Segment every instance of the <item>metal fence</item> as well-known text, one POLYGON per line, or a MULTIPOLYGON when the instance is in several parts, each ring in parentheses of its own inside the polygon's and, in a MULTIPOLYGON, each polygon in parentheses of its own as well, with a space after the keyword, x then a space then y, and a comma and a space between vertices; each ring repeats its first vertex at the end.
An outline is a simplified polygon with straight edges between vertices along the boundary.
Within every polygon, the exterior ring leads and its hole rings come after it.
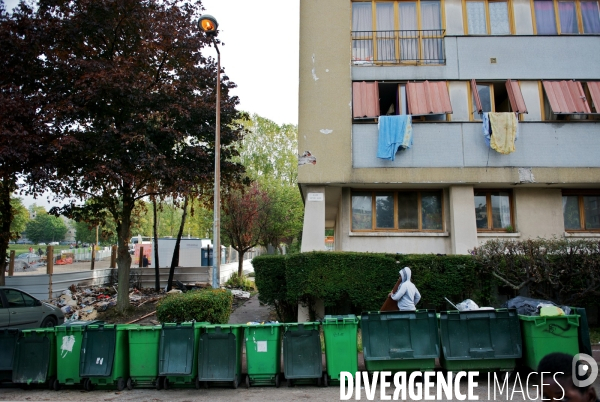
POLYGON ((445 56, 444 37, 445 30, 438 29, 436 30, 403 30, 381 31, 352 31, 352 61, 354 65, 367 64, 398 64, 402 63, 427 64, 445 64, 446 60, 445 56))

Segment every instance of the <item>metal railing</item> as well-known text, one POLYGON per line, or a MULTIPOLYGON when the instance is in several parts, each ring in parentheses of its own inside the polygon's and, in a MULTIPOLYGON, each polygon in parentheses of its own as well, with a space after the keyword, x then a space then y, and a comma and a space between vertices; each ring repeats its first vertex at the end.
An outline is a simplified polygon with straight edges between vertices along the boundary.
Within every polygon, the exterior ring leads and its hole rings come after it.
POLYGON ((369 64, 398 64, 402 63, 413 64, 445 64, 446 60, 445 56, 444 37, 445 30, 439 29, 437 30, 403 30, 381 31, 352 31, 352 61, 354 65, 369 64))

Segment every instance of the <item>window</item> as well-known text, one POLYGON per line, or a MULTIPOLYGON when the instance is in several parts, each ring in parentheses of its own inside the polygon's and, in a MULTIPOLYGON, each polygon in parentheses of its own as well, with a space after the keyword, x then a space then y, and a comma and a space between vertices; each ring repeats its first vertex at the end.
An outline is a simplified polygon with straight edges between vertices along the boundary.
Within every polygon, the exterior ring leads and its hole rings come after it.
POLYGON ((10 308, 15 308, 24 307, 26 306, 25 301, 23 298, 23 294, 20 292, 16 290, 12 289, 6 289, 5 288, 4 293, 8 302, 9 309, 10 308))
POLYGON ((534 0, 533 5, 536 34, 541 35, 574 34, 596 34, 600 33, 600 10, 598 1, 576 0, 567 1, 559 0, 534 0))
POLYGON ((476 225, 478 231, 511 231, 514 227, 512 217, 512 200, 511 193, 507 191, 475 191, 475 195, 474 199, 475 203, 476 225))
POLYGON ((508 1, 473 1, 467 0, 464 4, 467 24, 466 25, 467 33, 471 35, 511 35, 510 23, 509 6, 508 1))
POLYGON ((589 192, 572 192, 563 192, 563 207, 564 225, 566 231, 600 231, 600 193, 591 191, 589 192))
POLYGON ((504 82, 484 83, 471 80, 472 112, 471 114, 472 120, 481 120, 481 113, 486 112, 506 112, 527 113, 527 111, 518 82, 510 80, 504 82))
POLYGON ((351 197, 352 207, 352 231, 443 231, 443 208, 441 191, 383 191, 369 192, 353 192, 351 197))
POLYGON ((600 98, 600 82, 558 81, 542 81, 544 106, 544 120, 597 120, 600 118, 599 114, 600 98))
POLYGON ((448 114, 452 114, 452 110, 446 81, 433 82, 425 81, 423 82, 393 83, 385 82, 353 82, 353 119, 358 120, 365 120, 371 122, 377 117, 384 115, 404 115, 409 114, 413 116, 413 121, 445 121, 448 114))
POLYGON ((445 62, 443 46, 443 36, 441 6, 439 0, 417 0, 415 1, 365 1, 352 3, 352 59, 355 64, 361 64, 377 62, 388 63, 398 63, 403 62, 433 64, 441 64, 445 62))

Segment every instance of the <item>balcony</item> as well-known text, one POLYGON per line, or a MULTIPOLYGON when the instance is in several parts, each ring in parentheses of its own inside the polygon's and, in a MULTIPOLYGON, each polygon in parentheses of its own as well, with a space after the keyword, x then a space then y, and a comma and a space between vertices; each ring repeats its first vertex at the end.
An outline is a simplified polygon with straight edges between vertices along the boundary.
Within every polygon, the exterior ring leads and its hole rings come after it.
POLYGON ((398 64, 421 65, 442 65, 446 63, 444 41, 444 29, 436 30, 404 30, 382 31, 352 31, 352 65, 387 65, 398 64))

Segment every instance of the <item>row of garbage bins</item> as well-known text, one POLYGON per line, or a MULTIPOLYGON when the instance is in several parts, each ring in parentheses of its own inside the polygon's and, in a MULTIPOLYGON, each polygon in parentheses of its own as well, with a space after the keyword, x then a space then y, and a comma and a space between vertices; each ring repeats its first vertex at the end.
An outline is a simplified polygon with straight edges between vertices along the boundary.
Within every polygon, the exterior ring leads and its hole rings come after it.
POLYGON ((519 316, 513 308, 481 311, 449 311, 438 314, 433 310, 420 310, 409 312, 368 312, 361 315, 327 316, 322 322, 231 325, 214 325, 202 322, 145 326, 104 324, 100 322, 75 322, 51 328, 24 330, 0 329, 0 380, 24 385, 45 384, 56 390, 64 386, 82 385, 84 389, 152 387, 163 389, 174 387, 208 387, 210 383, 237 387, 242 380, 247 385, 279 385, 283 375, 290 386, 297 382, 315 383, 320 386, 339 381, 341 371, 356 373, 358 369, 357 335, 360 326, 365 364, 367 371, 433 371, 438 357, 443 370, 452 371, 475 370, 482 371, 513 370, 519 361, 533 370, 544 355, 557 351, 574 354, 591 349, 585 309, 575 309, 578 314, 552 317, 519 316), (323 372, 320 327, 323 333, 327 370, 323 372), (246 351, 247 375, 241 374, 244 343, 246 351), (283 352, 283 372, 280 366, 283 352))

